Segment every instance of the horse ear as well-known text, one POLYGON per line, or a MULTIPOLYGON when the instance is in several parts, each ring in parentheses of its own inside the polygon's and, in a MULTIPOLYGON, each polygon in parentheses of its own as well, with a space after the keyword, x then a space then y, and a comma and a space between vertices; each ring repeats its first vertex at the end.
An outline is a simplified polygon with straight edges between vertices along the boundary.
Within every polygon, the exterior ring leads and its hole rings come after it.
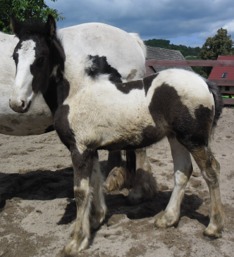
POLYGON ((59 63, 60 59, 63 63, 65 59, 65 55, 64 50, 59 40, 56 39, 56 23, 54 17, 52 15, 48 15, 48 17, 46 25, 48 35, 54 40, 51 41, 54 46, 54 48, 52 48, 52 52, 53 58, 54 60, 59 59, 57 60, 59 63))
POLYGON ((10 19, 10 26, 14 34, 18 37, 19 37, 21 29, 21 22, 19 22, 16 18, 12 16, 10 19))
POLYGON ((50 37, 52 37, 56 35, 56 23, 54 17, 52 15, 48 15, 47 21, 46 24, 47 30, 50 37))

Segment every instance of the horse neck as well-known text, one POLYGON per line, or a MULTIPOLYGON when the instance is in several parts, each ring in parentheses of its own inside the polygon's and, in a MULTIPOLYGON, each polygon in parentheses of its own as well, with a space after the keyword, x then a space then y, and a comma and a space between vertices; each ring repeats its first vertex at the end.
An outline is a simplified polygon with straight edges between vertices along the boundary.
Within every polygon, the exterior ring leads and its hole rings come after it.
POLYGON ((51 111, 53 116, 60 105, 62 105, 63 102, 67 97, 69 93, 69 84, 67 80, 63 77, 63 75, 61 71, 57 71, 57 73, 60 73, 60 75, 52 76, 50 77, 49 82, 48 89, 43 94, 44 99, 51 111))
POLYGON ((51 58, 52 62, 51 67, 51 74, 48 82, 48 86, 46 90, 43 94, 44 98, 52 113, 54 115, 58 107, 62 104, 64 100, 67 96, 69 88, 68 82, 64 77, 64 72, 65 54, 61 43, 59 39, 55 38, 53 41, 54 49, 52 47, 51 52, 51 58))

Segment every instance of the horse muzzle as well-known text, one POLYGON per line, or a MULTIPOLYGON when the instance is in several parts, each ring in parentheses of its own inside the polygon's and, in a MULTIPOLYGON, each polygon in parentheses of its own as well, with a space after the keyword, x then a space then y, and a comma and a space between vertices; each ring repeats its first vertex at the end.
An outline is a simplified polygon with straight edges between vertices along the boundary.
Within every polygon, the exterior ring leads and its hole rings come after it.
POLYGON ((31 103, 31 101, 27 102, 23 100, 15 100, 9 99, 9 105, 12 110, 19 113, 24 113, 28 111, 31 103))

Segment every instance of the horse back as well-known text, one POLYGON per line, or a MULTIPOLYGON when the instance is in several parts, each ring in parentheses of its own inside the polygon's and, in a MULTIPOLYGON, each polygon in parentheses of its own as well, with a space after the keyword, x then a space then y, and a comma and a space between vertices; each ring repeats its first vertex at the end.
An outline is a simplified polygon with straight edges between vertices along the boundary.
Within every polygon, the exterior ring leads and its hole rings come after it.
MULTIPOLYGON (((137 36, 126 32, 120 29, 106 24, 98 23, 86 23, 74 26, 58 30, 58 35, 61 39, 66 55, 66 61, 69 65, 65 66, 72 69, 72 75, 74 70, 79 71, 84 68, 82 64, 88 56, 97 56, 106 58, 109 65, 111 66, 119 72, 123 81, 128 81, 141 78, 145 75, 145 57, 146 53, 143 41, 137 36), (78 58, 80 62, 77 62, 78 58)), ((68 69, 67 73, 70 73, 68 69)), ((69 81, 73 81, 70 78, 69 81)))

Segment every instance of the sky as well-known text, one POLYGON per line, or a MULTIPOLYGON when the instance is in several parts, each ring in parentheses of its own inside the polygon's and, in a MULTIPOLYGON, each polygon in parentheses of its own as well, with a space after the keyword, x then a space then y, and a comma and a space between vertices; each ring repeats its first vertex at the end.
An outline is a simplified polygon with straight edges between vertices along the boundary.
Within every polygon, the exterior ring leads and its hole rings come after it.
POLYGON ((57 23, 58 28, 66 27, 82 23, 93 22, 100 22, 109 24, 120 28, 128 32, 135 32, 139 34, 143 40, 152 39, 163 39, 170 40, 171 43, 179 45, 180 44, 193 47, 197 46, 201 47, 205 42, 208 37, 213 37, 219 28, 226 28, 233 41, 234 39, 234 0, 57 0, 54 2, 50 0, 45 0, 45 3, 51 8, 56 9, 65 19, 57 23))

